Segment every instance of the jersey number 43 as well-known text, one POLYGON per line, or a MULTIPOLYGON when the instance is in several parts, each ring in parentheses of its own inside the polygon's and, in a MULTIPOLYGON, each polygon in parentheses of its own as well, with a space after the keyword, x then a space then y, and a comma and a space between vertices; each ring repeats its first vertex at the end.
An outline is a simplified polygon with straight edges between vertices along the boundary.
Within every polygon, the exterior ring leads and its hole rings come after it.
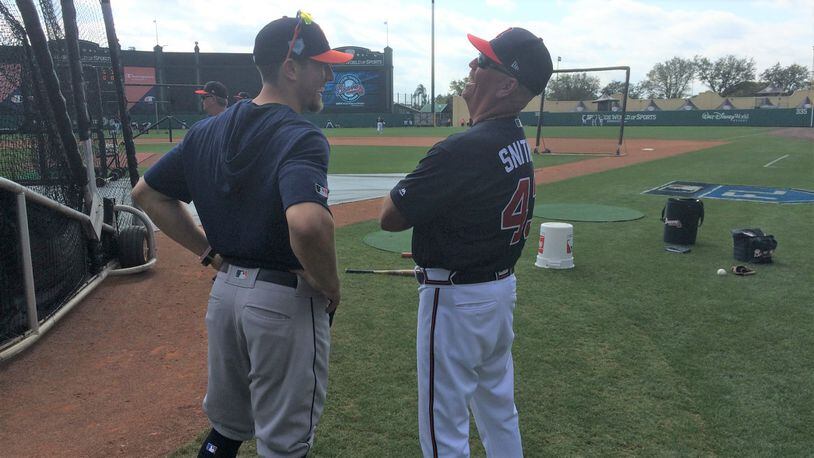
POLYGON ((501 215, 501 230, 514 230, 510 243, 510 245, 514 245, 528 237, 531 225, 531 219, 528 212, 531 199, 534 191, 531 185, 531 181, 529 177, 525 177, 518 181, 516 189, 508 202, 504 208, 501 215))

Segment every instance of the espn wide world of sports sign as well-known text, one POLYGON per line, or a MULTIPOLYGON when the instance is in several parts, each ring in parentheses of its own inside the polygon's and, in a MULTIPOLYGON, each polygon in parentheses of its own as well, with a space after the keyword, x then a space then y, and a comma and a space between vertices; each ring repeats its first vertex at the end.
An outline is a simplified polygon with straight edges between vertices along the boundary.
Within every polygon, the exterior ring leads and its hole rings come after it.
MULTIPOLYGON (((811 108, 801 108, 777 109, 727 110, 658 111, 636 112, 625 113, 625 125, 658 126, 750 126, 775 127, 806 127, 810 126, 811 108)), ((543 117, 543 125, 574 126, 586 126, 619 125, 622 118, 621 113, 587 113, 583 112, 563 113, 552 113, 544 112, 543 117)), ((538 113, 523 112, 520 119, 527 124, 536 124, 538 113)))

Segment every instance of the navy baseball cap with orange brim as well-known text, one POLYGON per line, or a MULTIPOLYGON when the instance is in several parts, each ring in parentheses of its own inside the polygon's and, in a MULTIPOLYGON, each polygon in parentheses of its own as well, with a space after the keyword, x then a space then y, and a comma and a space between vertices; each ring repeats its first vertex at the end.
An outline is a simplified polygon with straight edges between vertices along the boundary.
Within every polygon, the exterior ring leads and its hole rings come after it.
POLYGON ((308 58, 315 61, 328 64, 344 64, 353 58, 352 54, 331 49, 327 39, 319 25, 308 17, 303 16, 294 18, 284 17, 271 22, 261 29, 256 37, 253 54, 253 58, 256 65, 267 65, 279 63, 285 60, 290 50, 290 57, 308 58))
POLYGON ((223 84, 218 81, 209 81, 204 85, 203 89, 199 89, 194 91, 195 94, 200 95, 210 95, 219 97, 224 99, 228 98, 228 92, 227 88, 223 84))
POLYGON ((510 73, 524 86, 537 95, 543 92, 553 72, 553 64, 548 50, 541 39, 524 28, 514 27, 506 30, 490 41, 468 34, 467 36, 472 45, 485 56, 503 67, 510 73))

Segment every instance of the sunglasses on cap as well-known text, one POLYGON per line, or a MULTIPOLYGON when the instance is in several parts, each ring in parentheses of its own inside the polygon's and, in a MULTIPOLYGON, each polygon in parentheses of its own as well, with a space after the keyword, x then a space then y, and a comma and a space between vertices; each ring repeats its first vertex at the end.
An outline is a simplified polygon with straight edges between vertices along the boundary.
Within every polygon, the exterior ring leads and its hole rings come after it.
POLYGON ((477 64, 479 68, 488 69, 493 69, 499 72, 512 77, 515 78, 517 77, 512 73, 505 67, 489 58, 489 57, 482 53, 480 53, 477 59, 477 64))
POLYGON ((298 21, 295 27, 289 46, 286 56, 286 60, 290 58, 295 44, 300 32, 301 28, 303 24, 308 25, 312 23, 313 19, 310 13, 304 12, 301 10, 299 10, 296 17, 298 21))

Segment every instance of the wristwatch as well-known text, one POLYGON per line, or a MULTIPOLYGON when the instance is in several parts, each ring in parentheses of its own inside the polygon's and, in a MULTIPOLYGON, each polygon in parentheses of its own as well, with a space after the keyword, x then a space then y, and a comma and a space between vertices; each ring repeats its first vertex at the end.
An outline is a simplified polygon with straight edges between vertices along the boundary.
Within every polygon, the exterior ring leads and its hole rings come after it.
POLYGON ((210 245, 199 258, 200 262, 203 266, 210 266, 213 261, 217 253, 214 252, 210 245))

